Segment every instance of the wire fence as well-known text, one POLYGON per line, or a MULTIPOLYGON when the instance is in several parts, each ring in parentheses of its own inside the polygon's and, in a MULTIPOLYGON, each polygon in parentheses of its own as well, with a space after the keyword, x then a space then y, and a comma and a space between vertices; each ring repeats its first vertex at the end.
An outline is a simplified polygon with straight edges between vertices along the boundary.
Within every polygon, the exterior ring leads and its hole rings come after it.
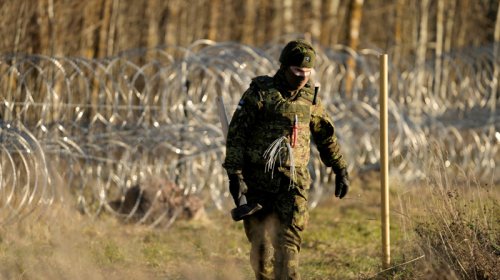
MULTIPOLYGON (((206 206, 225 210, 229 204, 225 173, 221 165, 224 155, 224 140, 215 102, 217 96, 222 96, 230 115, 253 77, 260 75, 273 75, 278 65, 276 60, 283 45, 277 42, 261 49, 235 43, 218 43, 201 39, 187 48, 167 47, 133 50, 100 61, 74 57, 49 57, 41 55, 8 55, 0 58, 0 214, 2 223, 15 221, 31 213, 42 214, 56 201, 74 204, 85 214, 98 215, 105 212, 123 216, 110 202, 125 201, 128 189, 149 183, 151 178, 162 178, 171 182, 180 190, 180 199, 196 195, 214 202, 206 206)), ((500 64, 493 45, 430 58, 425 65, 412 65, 410 58, 406 66, 390 66, 390 95, 389 106, 391 175, 407 182, 425 178, 425 160, 429 156, 429 145, 434 142, 442 146, 445 168, 466 170, 484 181, 499 181, 500 173, 497 164, 499 159, 500 127, 498 72, 500 64)), ((352 173, 379 168, 378 50, 366 50, 355 52, 344 46, 335 46, 328 49, 318 48, 318 65, 312 78, 321 84, 320 97, 335 122, 337 134, 352 173), (356 61, 356 69, 347 68, 349 59, 356 61)), ((315 206, 332 183, 331 171, 322 165, 314 148, 310 165, 313 177, 311 207, 315 206)), ((161 215, 151 224, 157 224, 162 219, 175 219, 176 215, 161 215)), ((185 207, 182 202, 169 207, 185 207)))

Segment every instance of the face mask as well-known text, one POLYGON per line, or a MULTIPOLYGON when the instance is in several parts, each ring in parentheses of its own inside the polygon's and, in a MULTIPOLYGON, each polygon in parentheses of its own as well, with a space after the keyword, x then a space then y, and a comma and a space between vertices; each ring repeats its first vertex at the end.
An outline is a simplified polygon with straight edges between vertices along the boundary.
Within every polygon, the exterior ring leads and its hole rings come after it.
POLYGON ((285 71, 285 76, 290 90, 293 91, 298 90, 305 86, 305 85, 309 79, 311 71, 311 70, 306 69, 308 70, 304 71, 304 68, 302 68, 294 66, 289 66, 285 71))

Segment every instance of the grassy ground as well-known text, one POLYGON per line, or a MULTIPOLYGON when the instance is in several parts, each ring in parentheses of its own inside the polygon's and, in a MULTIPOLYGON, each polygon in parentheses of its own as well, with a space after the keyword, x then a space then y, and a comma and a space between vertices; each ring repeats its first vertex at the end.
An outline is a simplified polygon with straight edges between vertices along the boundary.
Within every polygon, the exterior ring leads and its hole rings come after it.
MULTIPOLYGON (((243 232, 242 223, 233 223, 227 213, 209 212, 206 219, 195 221, 177 221, 170 230, 150 229, 143 226, 122 224, 112 217, 105 216, 95 219, 79 215, 75 210, 55 206, 42 217, 32 215, 14 224, 0 227, 0 279, 253 279, 247 256, 249 248, 243 232)), ((340 200, 328 196, 312 211, 301 253, 301 273, 304 279, 431 279, 443 270, 453 279, 461 278, 460 269, 454 273, 453 256, 446 260, 446 253, 439 254, 439 244, 457 252, 463 238, 443 237, 452 222, 459 223, 476 219, 476 229, 472 233, 481 232, 486 253, 479 251, 479 255, 491 253, 493 257, 485 266, 494 265, 499 259, 494 247, 500 243, 498 235, 500 211, 498 204, 499 192, 495 187, 439 193, 425 186, 415 187, 405 187, 392 183, 391 200, 391 222, 392 264, 396 267, 381 273, 381 240, 380 236, 378 174, 370 174, 354 180, 352 189, 347 198, 340 200), (468 203, 461 219, 444 216, 447 210, 458 213, 462 203, 468 203), (438 270, 431 264, 446 261, 450 266, 438 270), (477 193, 472 199, 467 193, 477 193), (433 213, 431 209, 437 209, 440 214, 433 213), (434 203, 434 207, 429 207, 428 202, 434 203), (456 206, 449 205, 456 200, 456 206)), ((468 257, 466 252, 456 258, 468 257)), ((495 279, 491 276, 477 279, 495 279)))

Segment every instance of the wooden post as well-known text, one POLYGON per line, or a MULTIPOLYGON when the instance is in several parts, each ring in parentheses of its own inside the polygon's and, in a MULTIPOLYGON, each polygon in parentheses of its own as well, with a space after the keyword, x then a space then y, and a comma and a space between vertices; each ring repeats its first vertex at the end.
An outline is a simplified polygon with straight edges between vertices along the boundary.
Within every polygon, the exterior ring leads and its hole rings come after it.
POLYGON ((382 264, 384 269, 389 267, 390 263, 390 233, 389 210, 389 181, 388 183, 389 176, 388 172, 389 168, 389 164, 388 160, 389 156, 388 151, 388 111, 387 107, 388 101, 388 55, 384 54, 380 56, 380 153, 381 175, 381 209, 382 241, 383 257, 382 264))

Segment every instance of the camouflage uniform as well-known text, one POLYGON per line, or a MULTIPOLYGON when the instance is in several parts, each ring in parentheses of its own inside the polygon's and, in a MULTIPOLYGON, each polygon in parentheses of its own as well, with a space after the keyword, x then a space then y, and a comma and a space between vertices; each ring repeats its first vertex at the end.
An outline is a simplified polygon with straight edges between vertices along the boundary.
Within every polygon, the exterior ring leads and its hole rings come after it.
POLYGON ((309 83, 298 91, 290 92, 286 90, 286 80, 282 68, 273 77, 263 76, 254 78, 248 90, 243 94, 229 126, 224 166, 228 174, 241 173, 248 188, 246 195, 248 202, 257 202, 264 206, 262 210, 245 219, 244 224, 246 235, 251 244, 250 260, 257 279, 300 279, 298 272, 298 255, 301 244, 301 233, 307 224, 308 216, 308 191, 311 181, 307 166, 309 161, 311 136, 319 151, 322 161, 335 171, 345 169, 346 164, 339 150, 333 124, 324 109, 318 97, 314 103, 314 91, 309 83), (267 148, 277 139, 284 136, 291 142, 292 127, 296 118, 298 119, 298 136, 295 145, 292 149, 294 157, 295 177, 291 172, 289 159, 276 164, 275 170, 265 172, 266 160, 263 155, 267 148))

